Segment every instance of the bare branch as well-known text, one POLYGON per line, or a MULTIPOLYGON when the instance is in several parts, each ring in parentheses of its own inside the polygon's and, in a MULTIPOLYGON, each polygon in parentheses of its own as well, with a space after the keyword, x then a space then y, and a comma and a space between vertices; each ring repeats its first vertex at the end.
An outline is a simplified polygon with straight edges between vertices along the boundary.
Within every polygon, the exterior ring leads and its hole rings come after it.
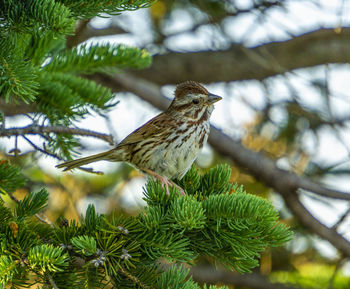
POLYGON ((127 32, 118 26, 114 24, 106 28, 100 29, 94 28, 90 25, 89 20, 81 20, 78 24, 75 31, 75 34, 69 37, 67 37, 67 42, 66 44, 68 48, 71 48, 93 37, 105 36, 118 34, 127 33, 127 32))
POLYGON ((40 135, 49 133, 64 134, 70 134, 75 135, 88 136, 98 138, 107 142, 111 145, 114 145, 113 136, 105 134, 96 132, 91 130, 77 128, 73 128, 61 126, 48 126, 30 125, 25 127, 16 127, 5 129, 0 130, 0 137, 9 136, 14 136, 30 134, 35 134, 40 135))
POLYGON ((87 28, 91 19, 86 19, 88 20, 81 20, 76 23, 75 31, 74 35, 68 36, 67 35, 67 39, 66 44, 67 48, 71 48, 80 43, 80 37, 84 32, 87 28))
POLYGON ((120 266, 119 269, 120 272, 126 277, 142 288, 148 289, 151 288, 139 280, 136 276, 133 275, 129 272, 122 266, 120 266))
MULTIPOLYGON (((63 159, 56 154, 53 153, 49 151, 44 147, 43 149, 34 144, 31 140, 26 137, 27 136, 22 135, 22 136, 35 150, 47 155, 55 159, 62 161, 64 161, 63 159)), ((76 169, 78 169, 85 172, 96 174, 100 175, 103 174, 102 172, 98 171, 94 171, 93 168, 88 168, 80 167, 76 169)))
POLYGON ((346 52, 350 50, 350 28, 344 27, 339 34, 333 29, 322 29, 314 31, 298 36, 287 41, 275 42, 268 43, 249 49, 240 45, 232 45, 228 50, 179 53, 169 53, 162 55, 157 55, 153 57, 153 63, 151 67, 138 71, 133 71, 133 74, 143 78, 159 85, 179 83, 190 79, 204 83, 253 79, 259 80, 295 69, 315 66, 330 63, 347 63, 350 61, 349 54, 346 52))
POLYGON ((332 227, 333 230, 337 230, 338 228, 343 222, 350 213, 350 206, 342 215, 338 220, 332 227))
POLYGON ((327 240, 335 247, 339 250, 344 253, 345 256, 350 256, 350 243, 346 239, 331 228, 329 228, 321 223, 315 218, 311 214, 300 201, 297 194, 293 194, 292 192, 284 191, 279 191, 286 202, 286 203, 290 210, 302 225, 308 228, 312 232, 327 240))
POLYGON ((332 275, 329 281, 329 284, 328 289, 335 289, 334 284, 334 282, 336 278, 338 273, 342 267, 342 266, 347 260, 348 259, 344 259, 340 258, 337 262, 332 275))
POLYGON ((19 114, 25 114, 35 112, 37 112, 37 108, 35 104, 30 104, 30 105, 20 101, 15 102, 17 103, 10 102, 6 102, 4 99, 0 98, 0 111, 6 116, 11 116, 19 114))

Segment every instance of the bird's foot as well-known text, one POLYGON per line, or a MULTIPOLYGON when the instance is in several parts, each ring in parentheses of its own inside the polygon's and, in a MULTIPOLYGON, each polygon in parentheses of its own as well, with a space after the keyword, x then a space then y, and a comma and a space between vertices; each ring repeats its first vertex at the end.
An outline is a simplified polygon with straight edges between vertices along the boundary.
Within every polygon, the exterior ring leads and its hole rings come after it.
POLYGON ((166 178, 158 174, 153 171, 148 169, 144 169, 145 172, 159 180, 162 184, 163 188, 165 185, 166 193, 169 197, 170 195, 169 190, 169 186, 172 186, 177 188, 181 195, 185 196, 186 194, 184 190, 178 185, 173 182, 174 181, 169 180, 166 178))
POLYGON ((173 186, 177 188, 181 195, 185 196, 186 194, 184 190, 178 185, 172 181, 171 180, 167 180, 171 186, 173 186))

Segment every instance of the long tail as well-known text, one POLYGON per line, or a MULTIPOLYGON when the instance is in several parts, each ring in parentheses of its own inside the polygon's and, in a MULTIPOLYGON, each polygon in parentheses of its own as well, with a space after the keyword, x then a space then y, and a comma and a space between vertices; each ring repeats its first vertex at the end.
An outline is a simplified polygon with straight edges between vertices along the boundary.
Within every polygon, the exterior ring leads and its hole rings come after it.
POLYGON ((77 168, 90 163, 102 160, 107 160, 110 156, 111 152, 109 151, 105 151, 107 152, 104 152, 86 157, 70 161, 60 164, 55 167, 60 168, 64 168, 63 172, 64 171, 71 170, 75 168, 77 168))

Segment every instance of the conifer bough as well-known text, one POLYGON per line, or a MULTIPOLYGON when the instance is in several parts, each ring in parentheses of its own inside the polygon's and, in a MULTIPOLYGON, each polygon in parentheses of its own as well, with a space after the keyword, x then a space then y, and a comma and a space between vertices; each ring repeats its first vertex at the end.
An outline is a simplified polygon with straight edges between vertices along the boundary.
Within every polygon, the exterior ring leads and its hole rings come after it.
MULTIPOLYGON (((171 187, 169 197, 160 182, 151 180, 147 183, 144 193, 147 206, 137 217, 123 216, 107 216, 97 214, 93 206, 89 206, 79 225, 75 220, 52 225, 40 223, 31 218, 46 206, 49 194, 44 190, 30 194, 13 209, 9 209, 2 200, 0 204, 0 213, 3 218, 0 227, 0 285, 28 285, 34 277, 40 283, 54 282, 58 288, 100 288, 110 283, 116 288, 125 288, 130 285, 139 288, 168 288, 176 283, 181 288, 201 288, 188 275, 188 271, 179 264, 184 263, 194 265, 198 256, 208 256, 216 263, 241 273, 248 272, 258 265, 259 254, 269 247, 279 246, 291 239, 292 233, 286 226, 278 221, 278 213, 268 201, 259 197, 245 193, 243 188, 229 182, 231 170, 228 165, 220 165, 202 175, 194 166, 179 183, 186 191, 188 195, 179 197, 175 188, 171 187), (167 270, 159 264, 161 259, 170 264, 175 264, 167 270)), ((8 170, 14 171, 12 166, 0 166, 0 172, 8 170)))

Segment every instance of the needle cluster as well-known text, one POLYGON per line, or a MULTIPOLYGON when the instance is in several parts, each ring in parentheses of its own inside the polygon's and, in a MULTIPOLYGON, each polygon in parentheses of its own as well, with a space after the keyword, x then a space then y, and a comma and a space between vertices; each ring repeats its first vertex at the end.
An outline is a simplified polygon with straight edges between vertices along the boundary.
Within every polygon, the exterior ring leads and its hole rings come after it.
MULTIPOLYGON (((108 216, 97 214, 93 206, 89 206, 84 217, 79 220, 62 220, 52 224, 44 223, 34 217, 47 205, 48 195, 46 189, 30 194, 10 209, 2 200, 0 204, 0 212, 2 219, 0 226, 0 285, 27 286, 35 280, 36 284, 56 284, 57 288, 100 288, 108 284, 118 288, 168 288, 175 283, 180 288, 201 288, 188 275, 188 269, 184 269, 181 264, 195 265, 199 257, 207 257, 215 263, 244 274, 257 266, 260 254, 268 247, 281 245, 291 239, 292 234, 287 227, 278 221, 278 213, 267 200, 244 192, 243 188, 229 182, 230 178, 230 169, 226 164, 214 168, 202 175, 193 167, 179 183, 189 193, 185 196, 180 196, 174 187, 170 187, 170 197, 158 181, 148 181, 144 193, 147 206, 138 216, 113 215, 108 216)), ((9 168, 0 167, 5 170, 9 168)))

